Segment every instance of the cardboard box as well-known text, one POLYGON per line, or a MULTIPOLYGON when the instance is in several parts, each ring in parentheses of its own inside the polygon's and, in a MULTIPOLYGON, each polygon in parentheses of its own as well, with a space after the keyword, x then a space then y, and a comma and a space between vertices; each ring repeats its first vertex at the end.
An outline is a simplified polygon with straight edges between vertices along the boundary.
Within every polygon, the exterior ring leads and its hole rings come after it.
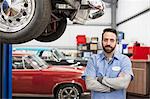
POLYGON ((98 50, 98 46, 97 43, 91 43, 90 46, 90 50, 98 50))

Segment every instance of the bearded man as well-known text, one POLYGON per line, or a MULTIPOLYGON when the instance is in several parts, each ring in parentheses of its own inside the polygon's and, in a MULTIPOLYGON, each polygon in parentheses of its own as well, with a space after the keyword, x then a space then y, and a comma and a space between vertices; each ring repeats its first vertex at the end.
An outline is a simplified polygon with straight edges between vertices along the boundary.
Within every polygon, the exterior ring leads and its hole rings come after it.
POLYGON ((102 37, 102 44, 103 50, 101 53, 94 55, 90 58, 88 62, 85 70, 82 76, 82 77, 85 81, 87 89, 91 90, 91 99, 126 99, 126 90, 130 82, 133 78, 133 76, 134 78, 131 64, 132 65, 130 60, 129 57, 122 54, 116 51, 116 46, 118 42, 118 37, 117 32, 115 29, 111 28, 107 28, 103 30, 102 37))

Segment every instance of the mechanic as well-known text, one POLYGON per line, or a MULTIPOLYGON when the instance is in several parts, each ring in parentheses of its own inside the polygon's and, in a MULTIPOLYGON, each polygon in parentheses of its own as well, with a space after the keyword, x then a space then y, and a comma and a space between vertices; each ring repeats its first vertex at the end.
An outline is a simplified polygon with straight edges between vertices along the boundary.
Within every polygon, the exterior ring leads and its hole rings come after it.
POLYGON ((102 44, 103 50, 101 53, 93 55, 89 60, 87 64, 86 68, 82 76, 82 77, 85 81, 87 89, 91 90, 91 99, 126 99, 126 90, 130 82, 133 78, 133 73, 131 65, 131 61, 130 61, 129 57, 126 56, 116 51, 116 46, 118 42, 118 39, 117 32, 115 29, 111 28, 107 28, 103 30, 102 37, 102 44))

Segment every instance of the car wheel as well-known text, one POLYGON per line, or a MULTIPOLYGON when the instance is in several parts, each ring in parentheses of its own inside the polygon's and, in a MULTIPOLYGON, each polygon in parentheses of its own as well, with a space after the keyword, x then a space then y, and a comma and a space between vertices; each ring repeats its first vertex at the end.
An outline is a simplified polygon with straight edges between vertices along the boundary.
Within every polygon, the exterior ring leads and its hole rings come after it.
POLYGON ((38 37, 45 29, 50 19, 51 7, 50 0, 10 0, 1 0, 0 3, 0 42, 5 43, 22 43, 33 39, 34 38, 38 37))
POLYGON ((60 20, 55 22, 55 21, 51 23, 47 26, 47 28, 40 36, 36 38, 37 41, 46 42, 50 42, 56 40, 61 37, 65 30, 67 25, 67 19, 65 17, 61 17, 63 18, 60 18, 60 20), (53 30, 50 30, 51 29, 53 30))
POLYGON ((66 85, 64 85, 59 88, 56 95, 55 95, 57 99, 80 99, 81 91, 77 86, 68 84, 66 85))

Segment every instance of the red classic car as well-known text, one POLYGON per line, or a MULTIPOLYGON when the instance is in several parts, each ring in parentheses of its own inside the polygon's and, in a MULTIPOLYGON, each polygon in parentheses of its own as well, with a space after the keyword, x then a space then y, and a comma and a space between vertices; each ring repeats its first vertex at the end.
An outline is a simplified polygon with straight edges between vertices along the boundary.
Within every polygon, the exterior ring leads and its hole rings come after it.
POLYGON ((12 67, 13 65, 12 73, 12 77, 13 83, 12 81, 13 91, 13 96, 22 95, 46 95, 52 95, 56 97, 54 98, 61 99, 79 99, 82 93, 86 91, 86 88, 84 80, 82 80, 81 76, 85 68, 84 67, 68 66, 57 66, 49 65, 44 61, 40 58, 38 56, 26 53, 20 53, 17 52, 13 53, 13 62, 12 67))

